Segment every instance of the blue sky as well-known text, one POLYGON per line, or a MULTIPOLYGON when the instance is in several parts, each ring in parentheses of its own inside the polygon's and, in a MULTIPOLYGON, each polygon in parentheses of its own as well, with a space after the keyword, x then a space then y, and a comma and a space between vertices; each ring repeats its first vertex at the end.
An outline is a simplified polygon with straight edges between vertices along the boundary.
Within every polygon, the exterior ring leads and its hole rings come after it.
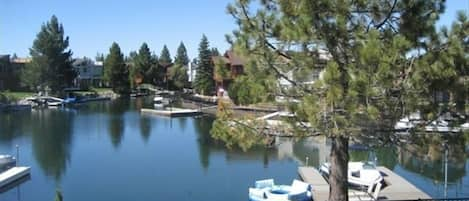
MULTIPOLYGON (((235 23, 231 16, 226 14, 226 5, 232 0, 98 0, 79 0, 75 1, 57 0, 0 0, 0 54, 10 54, 15 53, 21 57, 29 56, 29 51, 36 34, 40 29, 41 24, 49 20, 54 13, 64 26, 66 35, 70 36, 70 47, 74 53, 74 57, 81 57, 85 56, 93 58, 97 52, 106 53, 113 41, 118 42, 125 54, 132 50, 137 50, 143 42, 147 42, 151 50, 159 55, 164 44, 168 46, 173 57, 177 47, 182 40, 185 44, 191 58, 197 56, 197 50, 201 37, 205 33, 209 40, 211 47, 217 47, 221 52, 229 48, 224 36, 235 28, 235 23)), ((450 25, 455 18, 457 10, 469 11, 469 0, 448 0, 445 14, 441 18, 437 26, 450 25)))

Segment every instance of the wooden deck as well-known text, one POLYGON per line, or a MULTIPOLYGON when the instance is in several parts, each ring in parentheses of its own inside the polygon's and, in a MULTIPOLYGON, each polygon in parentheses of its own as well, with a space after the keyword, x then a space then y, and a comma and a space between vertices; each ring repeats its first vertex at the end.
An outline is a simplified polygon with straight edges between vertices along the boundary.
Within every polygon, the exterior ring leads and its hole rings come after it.
POLYGON ((318 201, 323 201, 328 200, 329 192, 329 186, 328 182, 324 179, 317 169, 310 167, 299 167, 298 172, 300 177, 303 181, 312 185, 313 195, 313 200, 318 201))
POLYGON ((0 188, 1 188, 25 176, 29 175, 30 171, 30 167, 13 167, 4 172, 0 173, 0 188))
POLYGON ((431 197, 415 186, 403 178, 387 168, 382 166, 376 168, 382 173, 387 186, 382 189, 380 193, 380 199, 394 200, 413 199, 431 199, 431 197))
MULTIPOLYGON (((385 167, 380 166, 376 168, 382 173, 386 184, 379 193, 378 200, 393 200, 416 199, 430 199, 431 197, 410 183, 406 180, 385 167)), ((312 185, 313 187, 313 196, 315 201, 324 201, 328 199, 329 191, 329 185, 316 168, 310 167, 299 167, 298 170, 299 175, 303 181, 312 185)), ((374 199, 367 194, 356 190, 349 190, 349 196, 350 200, 372 200, 374 199)))

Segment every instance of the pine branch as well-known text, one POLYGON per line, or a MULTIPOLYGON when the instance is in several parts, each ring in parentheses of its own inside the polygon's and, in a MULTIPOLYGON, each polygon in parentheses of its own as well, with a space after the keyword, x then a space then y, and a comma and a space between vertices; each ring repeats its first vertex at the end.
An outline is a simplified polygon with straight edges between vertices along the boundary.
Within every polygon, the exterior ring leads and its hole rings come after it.
POLYGON ((394 12, 395 7, 397 4, 397 0, 394 0, 393 4, 385 19, 380 23, 376 25, 375 26, 376 29, 380 29, 391 17, 394 12))

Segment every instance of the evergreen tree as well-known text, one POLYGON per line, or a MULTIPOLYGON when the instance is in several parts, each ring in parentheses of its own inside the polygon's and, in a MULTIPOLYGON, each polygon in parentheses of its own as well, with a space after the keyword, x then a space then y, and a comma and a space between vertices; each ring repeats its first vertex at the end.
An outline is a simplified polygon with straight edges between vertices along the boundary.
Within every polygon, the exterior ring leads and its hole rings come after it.
POLYGON ((159 62, 160 64, 165 66, 171 64, 172 62, 171 56, 169 51, 166 45, 164 45, 164 46, 161 53, 159 58, 159 62))
POLYGON ((166 70, 165 66, 159 64, 159 57, 153 52, 152 51, 150 62, 151 60, 151 66, 149 70, 147 71, 145 76, 147 80, 145 82, 156 85, 160 87, 163 87, 165 83, 166 70))
POLYGON ((417 103, 410 106, 406 109, 413 110, 426 111, 427 119, 435 119, 442 113, 449 112, 462 114, 467 116, 465 105, 469 103, 468 97, 469 91, 469 86, 467 83, 469 61, 468 57, 469 47, 467 39, 469 32, 469 22, 467 14, 458 11, 457 19, 452 25, 450 31, 445 27, 442 28, 439 34, 422 44, 422 48, 425 53, 415 60, 416 65, 420 66, 414 72, 411 81, 413 86, 412 90, 419 93, 408 94, 412 96, 405 102, 413 103, 417 103), (454 107, 450 104, 441 104, 444 103, 450 103, 443 99, 446 96, 452 104, 454 102, 454 107), (430 103, 422 105, 421 102, 425 102, 430 103))
POLYGON ((137 76, 142 76, 143 78, 143 83, 151 83, 152 79, 150 70, 154 64, 152 60, 152 56, 149 48, 147 44, 143 43, 139 50, 138 54, 134 60, 133 64, 134 64, 133 70, 134 72, 132 73, 134 77, 137 76))
POLYGON ((16 53, 14 53, 11 58, 11 60, 15 60, 19 58, 18 57, 16 53))
POLYGON ((175 63, 176 65, 187 66, 189 62, 189 58, 188 57, 186 48, 183 42, 181 42, 177 50, 177 53, 175 59, 175 63))
POLYGON ((153 64, 159 63, 158 62, 159 59, 155 52, 152 52, 151 59, 153 64))
POLYGON ((196 72, 196 77, 194 83, 194 89, 199 93, 205 95, 210 95, 214 93, 215 88, 215 84, 213 78, 213 65, 211 52, 209 48, 209 43, 207 38, 204 34, 199 45, 198 65, 196 72))
POLYGON ((105 79, 110 85, 112 89, 115 93, 122 94, 126 94, 130 93, 130 89, 129 72, 128 68, 124 61, 124 57, 122 53, 118 44, 114 42, 111 47, 109 51, 110 51, 106 58, 104 62, 104 75, 105 79))
POLYGON ((176 64, 170 68, 169 73, 169 79, 171 80, 171 84, 174 88, 178 89, 182 89, 187 85, 188 79, 187 69, 183 66, 179 64, 176 64))
POLYGON ((212 48, 211 51, 212 56, 220 56, 220 54, 217 48, 212 48))
MULTIPOLYGON (((396 117, 403 115, 402 104, 411 104, 402 98, 416 92, 410 80, 418 80, 418 69, 425 65, 420 56, 409 58, 411 54, 417 52, 429 44, 436 34, 434 26, 439 15, 444 9, 444 0, 423 0, 411 1, 391 0, 377 1, 303 0, 255 1, 237 0, 235 4, 228 6, 228 11, 236 20, 238 28, 233 34, 234 38, 233 43, 234 49, 250 60, 247 64, 265 68, 258 72, 273 73, 277 79, 282 78, 291 84, 291 89, 287 90, 279 88, 272 92, 299 99, 299 104, 291 103, 290 111, 296 114, 298 120, 306 122, 314 128, 293 122, 291 126, 299 133, 309 133, 317 131, 327 136, 331 142, 330 160, 331 168, 329 178, 330 188, 329 201, 348 201, 348 191, 347 172, 349 156, 348 151, 348 140, 368 137, 374 139, 375 143, 393 142, 393 137, 388 133, 379 133, 376 128, 390 129, 396 117), (286 74, 294 70, 303 75, 316 69, 325 69, 322 78, 313 84, 302 83, 286 74), (257 10, 253 14, 250 6, 255 6, 257 10)), ((254 144, 259 140, 246 139, 247 133, 254 129, 233 129, 232 124, 222 123, 231 118, 228 112, 219 115, 211 132, 213 137, 224 140, 229 146, 235 144, 232 140, 244 141, 238 145, 244 148, 254 144)), ((425 103, 417 100, 416 104, 425 103)), ((433 57, 434 61, 441 59, 433 57)), ((248 76, 261 76, 257 74, 248 76)), ((430 90, 426 87, 422 90, 430 90)))
POLYGON ((130 51, 128 56, 125 56, 125 62, 132 63, 134 63, 138 55, 139 54, 135 51, 130 51))
POLYGON ((102 62, 104 62, 104 54, 98 52, 95 57, 95 61, 102 62))
POLYGON ((67 50, 69 45, 69 38, 64 36, 64 29, 62 24, 60 24, 56 16, 52 16, 49 22, 46 23, 41 26, 41 30, 37 35, 30 50, 30 54, 32 58, 32 62, 26 66, 22 73, 21 79, 22 83, 33 89, 39 86, 44 87, 48 86, 55 94, 65 87, 71 86, 77 74, 73 68, 72 63, 72 54, 71 50, 67 50))

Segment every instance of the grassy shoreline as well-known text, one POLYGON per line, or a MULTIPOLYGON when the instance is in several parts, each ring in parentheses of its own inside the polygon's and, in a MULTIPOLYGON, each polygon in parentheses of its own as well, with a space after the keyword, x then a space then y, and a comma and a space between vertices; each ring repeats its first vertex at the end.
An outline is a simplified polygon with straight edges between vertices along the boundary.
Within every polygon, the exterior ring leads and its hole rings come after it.
POLYGON ((0 102, 3 103, 11 103, 16 102, 27 97, 28 97, 32 96, 36 94, 35 92, 18 92, 6 91, 2 91, 4 92, 0 92, 0 102))

